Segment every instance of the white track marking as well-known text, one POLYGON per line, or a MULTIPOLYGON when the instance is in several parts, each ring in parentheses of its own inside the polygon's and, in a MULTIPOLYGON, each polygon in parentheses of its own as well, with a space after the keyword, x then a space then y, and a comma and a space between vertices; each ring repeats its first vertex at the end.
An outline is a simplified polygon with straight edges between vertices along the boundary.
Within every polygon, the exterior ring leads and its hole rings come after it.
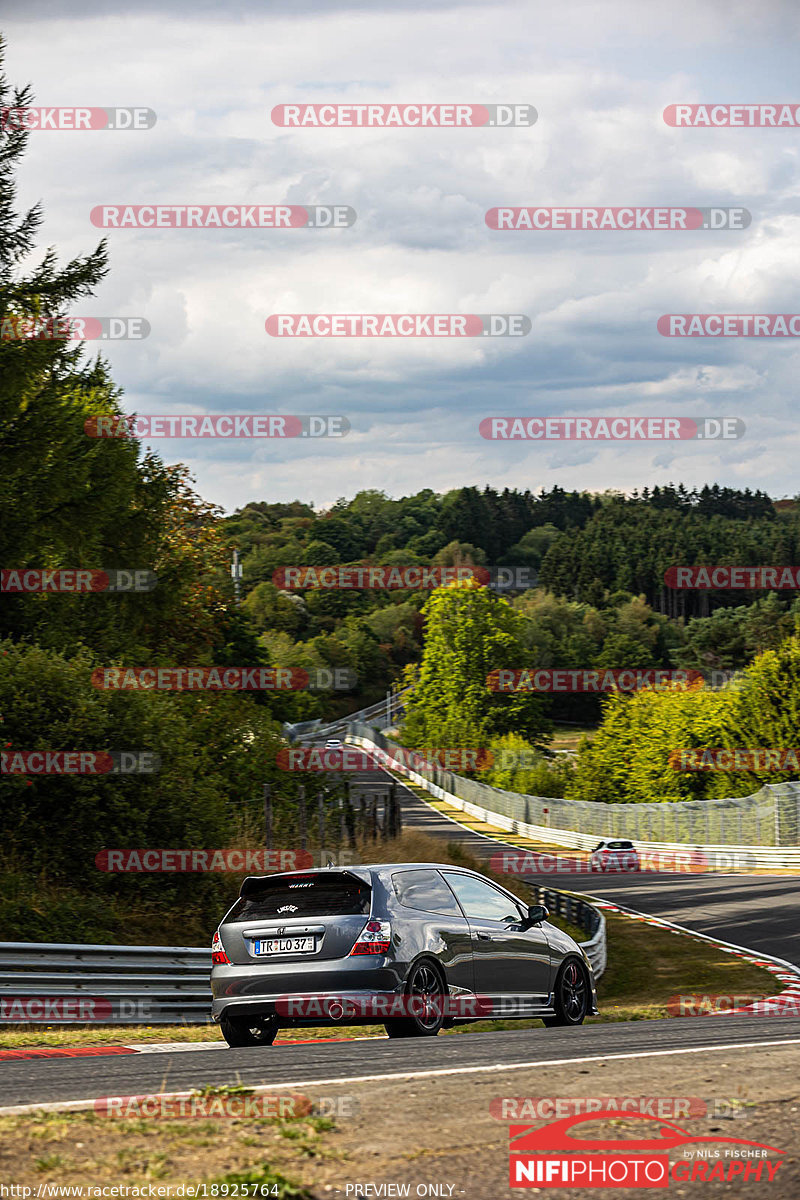
MULTIPOLYGON (((306 1079, 266 1085, 257 1085, 250 1089, 252 1094, 269 1094, 278 1089, 326 1086, 332 1084, 349 1084, 491 1072, 573 1065, 582 1063, 615 1061, 665 1056, 796 1045, 800 1045, 800 1037, 779 1040, 759 1041, 674 1049, 585 1056, 547 1060, 536 1060, 514 1063, 497 1063, 473 1066, 353 1076, 326 1077, 317 1079, 306 1079)), ((98 1099, 108 1099, 107 1095, 100 1098, 0 1107, 0 1117, 48 1112, 92 1110, 98 1099)), ((187 1099, 192 1095, 192 1091, 156 1093, 170 1099, 187 1099)))
POLYGON ((214 1041, 212 1042, 190 1042, 168 1043, 140 1043, 126 1044, 123 1048, 140 1053, 169 1053, 196 1050, 215 1050, 228 1049, 227 1043, 223 1041, 214 1041))

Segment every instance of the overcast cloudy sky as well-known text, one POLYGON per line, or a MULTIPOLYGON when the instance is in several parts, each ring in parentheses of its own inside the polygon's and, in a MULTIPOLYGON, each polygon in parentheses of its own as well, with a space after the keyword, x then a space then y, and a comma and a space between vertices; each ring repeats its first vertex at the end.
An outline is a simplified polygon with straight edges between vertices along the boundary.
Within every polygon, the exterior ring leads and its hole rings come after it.
POLYGON ((342 413, 353 427, 346 439, 318 441, 152 441, 168 460, 188 462, 203 495, 230 510, 251 500, 307 500, 321 506, 370 486, 395 495, 466 485, 632 489, 667 480, 765 488, 778 497, 798 492, 798 342, 791 339, 664 339, 655 327, 661 313, 800 313, 798 129, 674 129, 663 122, 663 107, 676 103, 800 103, 797 63, 800 12, 794 0, 679 0, 663 6, 632 0, 507 3, 246 3, 164 2, 126 5, 5 0, 3 22, 10 82, 32 84, 40 105, 148 105, 159 117, 150 131, 33 132, 20 178, 21 204, 45 203, 44 239, 64 258, 92 249, 100 237, 88 214, 96 204, 349 204, 358 212, 354 227, 336 230, 110 230, 111 273, 83 313, 145 316, 153 329, 147 341, 108 345, 106 352, 129 411, 144 413, 342 413), (478 436, 483 416, 512 415, 737 416, 748 426, 739 442, 495 444, 478 436), (754 218, 744 232, 496 232, 484 224, 486 209, 503 205, 744 205, 754 218), (274 104, 321 101, 529 103, 540 115, 532 128, 291 130, 271 123, 274 104), (517 339, 276 339, 264 332, 266 316, 288 312, 525 313, 533 321, 529 336, 517 339))

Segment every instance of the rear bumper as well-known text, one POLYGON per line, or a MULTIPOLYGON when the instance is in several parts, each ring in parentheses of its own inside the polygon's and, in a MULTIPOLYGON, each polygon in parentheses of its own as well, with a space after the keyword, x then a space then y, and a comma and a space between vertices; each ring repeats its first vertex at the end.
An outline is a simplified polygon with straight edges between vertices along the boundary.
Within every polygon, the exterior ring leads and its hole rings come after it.
POLYGON ((236 964, 214 967, 211 977, 212 1003, 212 1018, 218 1021, 221 1015, 279 1016, 282 1024, 298 1023, 311 1025, 325 1023, 330 1019, 321 1008, 311 1004, 309 1018, 302 1020, 300 1005, 314 1002, 319 1006, 326 1002, 350 996, 356 999, 402 992, 409 964, 395 962, 382 955, 371 958, 359 956, 325 963, 294 963, 267 970, 264 964, 236 964))

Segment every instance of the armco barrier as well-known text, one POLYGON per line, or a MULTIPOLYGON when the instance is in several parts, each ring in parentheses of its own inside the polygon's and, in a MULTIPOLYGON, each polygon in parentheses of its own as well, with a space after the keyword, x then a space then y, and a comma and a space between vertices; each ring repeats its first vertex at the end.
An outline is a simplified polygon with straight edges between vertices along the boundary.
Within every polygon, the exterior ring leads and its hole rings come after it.
MULTIPOLYGON (((210 949, 189 947, 162 947, 0 942, 0 1025, 137 1025, 204 1024, 210 1022, 210 949)), ((583 945, 597 978, 606 967, 605 919, 601 913, 583 900, 547 889, 535 888, 536 899, 592 935, 583 945)))
POLYGON ((323 725, 320 719, 293 724, 284 723, 283 730, 287 738, 301 742, 308 741, 319 742, 331 737, 343 737, 352 723, 360 723, 368 725, 370 729, 390 727, 404 712, 403 699, 409 688, 405 688, 368 707, 323 725))
POLYGON ((719 871, 735 870, 744 858, 755 869, 800 870, 800 847, 797 843, 800 806, 800 782, 764 786, 755 796, 721 800, 627 804, 606 804, 515 794, 433 767, 414 772, 401 763, 391 767, 393 752, 403 749, 376 730, 361 724, 351 724, 347 740, 374 753, 377 759, 390 765, 391 769, 465 812, 496 827, 535 840, 580 850, 592 850, 600 838, 627 838, 643 851, 682 851, 689 847, 704 850, 719 871), (708 831, 732 835, 729 839, 712 841, 708 831), (654 834, 672 832, 672 841, 654 834), (753 841, 743 840, 749 831, 753 841))
POLYGON ((208 948, 178 947, 156 947, 0 942, 0 1024, 17 1026, 27 1017, 27 1024, 200 1024, 210 1021, 210 984, 211 954, 208 948))
POLYGON ((548 909, 572 924, 582 928, 589 936, 588 940, 579 943, 590 962, 596 979, 600 978, 607 966, 606 920, 602 912, 584 899, 567 893, 544 887, 532 885, 531 889, 537 902, 546 905, 548 909))

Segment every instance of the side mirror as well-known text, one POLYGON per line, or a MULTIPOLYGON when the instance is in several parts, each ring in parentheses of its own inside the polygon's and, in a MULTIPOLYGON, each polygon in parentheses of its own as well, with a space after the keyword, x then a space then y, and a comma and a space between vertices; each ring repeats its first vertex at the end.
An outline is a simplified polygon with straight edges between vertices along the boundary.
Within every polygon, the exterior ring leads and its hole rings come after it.
POLYGON ((547 907, 543 905, 537 904, 528 906, 527 915, 527 923, 529 926, 538 925, 549 917, 549 911, 547 907))

